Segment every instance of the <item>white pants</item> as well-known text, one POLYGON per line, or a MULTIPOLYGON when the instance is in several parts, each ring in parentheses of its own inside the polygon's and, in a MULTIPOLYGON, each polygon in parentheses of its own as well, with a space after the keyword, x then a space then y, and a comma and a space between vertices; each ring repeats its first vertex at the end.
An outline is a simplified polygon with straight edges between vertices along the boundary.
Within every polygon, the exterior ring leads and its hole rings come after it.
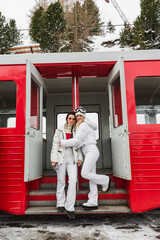
POLYGON ((108 176, 96 174, 96 161, 98 160, 99 156, 99 151, 97 147, 97 146, 92 144, 92 145, 83 146, 82 149, 83 152, 85 156, 85 158, 82 169, 81 174, 82 177, 88 180, 89 180, 89 185, 90 191, 88 195, 88 202, 94 204, 94 205, 98 205, 98 192, 97 185, 106 185, 104 184, 108 183, 108 176))
POLYGON ((74 164, 73 162, 73 158, 69 158, 71 159, 65 159, 62 165, 58 166, 57 173, 57 190, 56 194, 57 200, 57 207, 66 207, 64 208, 68 211, 74 211, 74 207, 76 198, 76 192, 77 174, 77 164, 74 164), (68 174, 68 186, 67 197, 65 197, 65 186, 66 170, 68 174))

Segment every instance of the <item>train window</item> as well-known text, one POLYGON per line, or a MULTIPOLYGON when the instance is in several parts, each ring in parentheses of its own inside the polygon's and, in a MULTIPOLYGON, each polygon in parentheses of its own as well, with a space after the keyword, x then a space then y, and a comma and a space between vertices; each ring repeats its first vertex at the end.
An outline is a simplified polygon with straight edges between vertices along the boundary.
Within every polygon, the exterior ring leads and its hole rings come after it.
POLYGON ((137 116, 137 123, 140 124, 145 124, 145 114, 137 114, 136 118, 137 116))
POLYGON ((56 128, 58 128, 62 126, 63 126, 66 121, 66 119, 67 113, 61 113, 57 114, 57 122, 56 120, 57 123, 56 128))
MULTIPOLYGON (((88 119, 97 125, 97 130, 95 132, 96 136, 96 140, 100 139, 99 138, 99 126, 98 113, 94 112, 90 112, 92 113, 87 113, 86 116, 88 119)), ((67 113, 60 113, 58 114, 57 115, 57 128, 61 127, 66 121, 66 119, 67 113)))
POLYGON ((31 127, 37 129, 38 131, 39 127, 39 123, 40 117, 39 118, 40 111, 40 107, 39 109, 40 104, 39 103, 40 100, 39 95, 40 97, 39 91, 39 87, 33 79, 31 79, 31 117, 30 124, 31 122, 31 127))
POLYGON ((120 78, 117 78, 114 82, 112 86, 112 90, 113 102, 113 121, 114 119, 113 123, 115 128, 123 124, 122 112, 121 95, 120 82, 120 78))
POLYGON ((9 117, 7 120, 7 128, 15 128, 16 126, 16 117, 9 117))
POLYGON ((15 82, 13 81, 1 81, 0 84, 0 128, 15 128, 16 126, 16 97, 17 87, 15 82), (8 123, 9 119, 12 119, 12 123, 10 124, 8 123))
POLYGON ((160 77, 137 77, 134 82, 135 92, 136 110, 137 124, 160 124, 160 77))
POLYGON ((43 139, 46 139, 46 118, 47 117, 43 116, 43 139))

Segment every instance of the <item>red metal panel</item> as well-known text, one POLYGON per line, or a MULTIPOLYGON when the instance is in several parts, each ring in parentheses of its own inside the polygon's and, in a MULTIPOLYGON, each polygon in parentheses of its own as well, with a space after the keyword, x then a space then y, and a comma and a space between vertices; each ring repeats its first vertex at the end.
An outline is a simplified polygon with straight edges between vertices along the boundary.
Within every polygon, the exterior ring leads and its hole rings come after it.
POLYGON ((25 131, 25 90, 26 68, 24 65, 17 65, 13 66, 0 66, 0 81, 15 81, 17 85, 16 115, 16 128, 0 128, 0 210, 15 214, 24 214, 26 201, 25 202, 26 196, 26 185, 24 182, 24 149, 25 137, 24 139, 25 131))
POLYGON ((120 86, 120 79, 117 79, 113 84, 112 88, 113 102, 113 108, 114 126, 115 128, 123 124, 122 109, 121 95, 120 86))
MULTIPOLYGON (((111 182, 115 182, 116 180, 117 179, 113 176, 109 174, 107 175, 111 177, 111 182)), ((90 181, 81 177, 81 183, 86 183, 90 181)))
POLYGON ((36 179, 36 180, 31 181, 29 184, 30 189, 28 190, 39 190, 40 188, 40 179, 36 179))
POLYGON ((17 214, 25 213, 24 212, 25 204, 24 206, 25 198, 25 184, 23 178, 24 180, 24 137, 22 136, 12 136, 13 142, 13 146, 15 145, 15 141, 18 140, 18 142, 17 147, 12 147, 10 150, 10 146, 12 145, 11 137, 1 135, 0 138, 0 145, 6 145, 9 137, 10 143, 8 148, 6 147, 0 151, 0 205, 0 209, 7 212, 17 214))
POLYGON ((79 79, 77 75, 76 80, 76 88, 77 102, 77 107, 79 107, 79 79))
POLYGON ((29 197, 28 195, 28 200, 31 201, 56 201, 56 195, 30 195, 29 197))
MULTIPOLYGON (((106 194, 102 193, 104 194, 98 194, 98 199, 100 200, 115 199, 126 199, 126 195, 125 193, 121 193, 117 194, 119 193, 115 194, 106 194)), ((88 200, 88 194, 77 194, 76 196, 76 200, 88 200)))
POLYGON ((132 180, 127 182, 126 187, 128 191, 128 202, 133 212, 141 212, 149 210, 160 207, 160 147, 160 124, 147 124, 141 125, 136 123, 136 107, 135 103, 134 82, 135 78, 142 76, 160 76, 160 61, 138 61, 136 62, 124 62, 125 69, 126 91, 127 105, 128 123, 130 135, 129 134, 130 148, 131 164, 132 176, 132 180))
POLYGON ((78 107, 79 107, 79 83, 78 76, 76 76, 76 87, 75 84, 75 77, 72 77, 72 97, 73 107, 73 111, 75 111, 75 106, 78 107), (75 89, 76 91, 76 100, 75 97, 75 89))
POLYGON ((72 78, 72 99, 73 107, 73 111, 75 111, 75 88, 74 75, 72 78))
POLYGON ((92 62, 70 63, 66 63, 40 64, 35 64, 35 65, 37 69, 41 74, 44 78, 72 78, 73 74, 77 75, 79 78, 82 77, 86 77, 90 76, 95 77, 106 77, 109 73, 113 67, 116 62, 114 61, 110 61, 112 62, 92 62))
MULTIPOLYGON (((56 199, 56 194, 52 194, 54 195, 29 195, 28 198, 29 201, 55 201, 56 199)), ((98 197, 99 200, 114 199, 126 199, 126 194, 124 193, 110 194, 106 194, 102 193, 104 194, 99 194, 98 197)), ((82 194, 77 194, 76 196, 76 200, 88 200, 88 194, 86 194, 80 193, 82 194)))
MULTIPOLYGON (((40 183, 42 184, 53 183, 57 183, 57 176, 49 177, 51 176, 47 177, 44 177, 40 179, 40 183)), ((66 182, 68 182, 68 177, 66 177, 66 182)))

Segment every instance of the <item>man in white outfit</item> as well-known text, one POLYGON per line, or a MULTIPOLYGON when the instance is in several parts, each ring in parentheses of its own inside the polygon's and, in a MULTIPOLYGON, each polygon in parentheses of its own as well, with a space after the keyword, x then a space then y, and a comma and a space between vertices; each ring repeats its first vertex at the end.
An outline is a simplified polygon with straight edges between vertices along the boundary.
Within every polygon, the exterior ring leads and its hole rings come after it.
POLYGON ((70 219, 74 219, 75 218, 74 209, 76 197, 76 193, 77 173, 77 165, 80 166, 82 161, 82 155, 81 150, 76 148, 77 147, 70 147, 64 148, 59 146, 60 141, 64 139, 67 141, 72 138, 75 134, 75 114, 72 112, 67 114, 66 120, 66 124, 58 129, 56 131, 54 135, 53 140, 51 154, 51 161, 52 167, 54 167, 57 173, 57 192, 56 190, 57 204, 58 212, 62 212, 67 211, 67 214, 70 219), (65 188, 66 170, 68 174, 68 186, 67 197, 65 197, 65 188))
POLYGON ((77 121, 76 128, 76 134, 75 138, 65 141, 67 140, 62 140, 61 142, 61 146, 64 147, 73 147, 82 148, 82 151, 85 157, 85 158, 81 173, 82 177, 89 180, 89 183, 90 191, 88 195, 88 200, 87 202, 83 204, 83 207, 88 210, 97 209, 98 205, 98 191, 97 186, 98 184, 102 185, 102 191, 108 191, 110 184, 111 179, 109 176, 96 174, 96 162, 98 159, 99 155, 99 151, 96 145, 96 138, 94 130, 96 130, 97 126, 88 119, 86 117, 86 112, 84 108, 80 107, 75 110, 75 112, 77 121))

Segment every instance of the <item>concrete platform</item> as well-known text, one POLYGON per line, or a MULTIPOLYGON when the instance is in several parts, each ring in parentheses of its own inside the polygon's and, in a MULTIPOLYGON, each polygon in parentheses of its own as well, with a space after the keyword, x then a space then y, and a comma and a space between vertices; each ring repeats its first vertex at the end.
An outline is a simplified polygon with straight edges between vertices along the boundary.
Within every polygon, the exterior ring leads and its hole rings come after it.
MULTIPOLYGON (((90 211, 83 210, 83 208, 81 207, 76 207, 75 212, 75 214, 99 214, 122 213, 131 213, 131 209, 129 207, 125 206, 99 206, 98 209, 90 211)), ((66 215, 66 213, 58 213, 56 207, 29 207, 25 212, 26 215, 41 215, 45 214, 58 215, 66 215)))

